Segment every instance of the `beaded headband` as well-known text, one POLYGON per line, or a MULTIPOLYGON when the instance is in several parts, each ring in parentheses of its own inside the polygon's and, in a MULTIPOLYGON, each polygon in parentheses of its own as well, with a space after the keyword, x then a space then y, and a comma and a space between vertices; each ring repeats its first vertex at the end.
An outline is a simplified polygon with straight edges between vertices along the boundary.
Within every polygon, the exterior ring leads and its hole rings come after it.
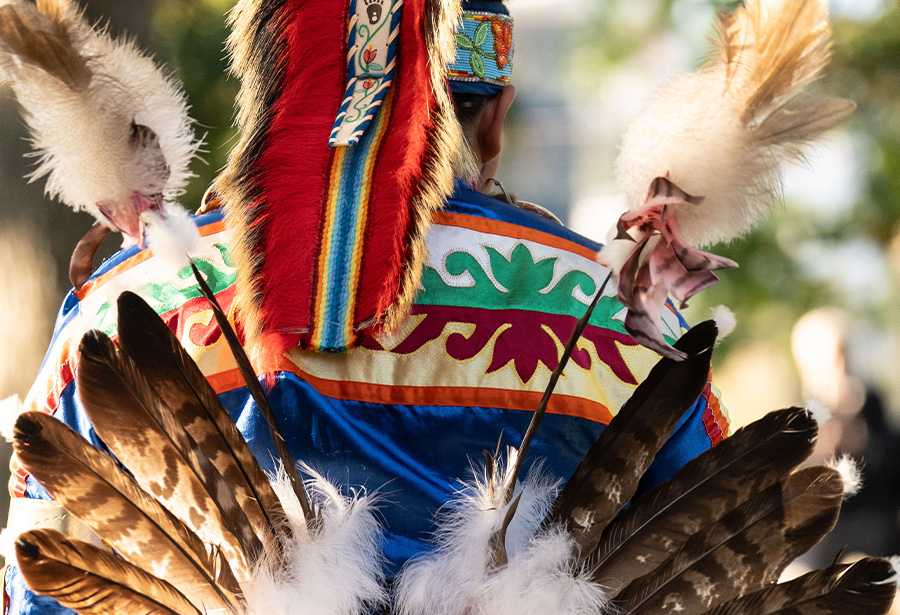
POLYGON ((513 41, 513 19, 507 14, 489 11, 475 11, 465 10, 455 34, 457 53, 455 62, 449 66, 448 73, 451 91, 458 94, 471 94, 492 95, 497 93, 511 81, 514 48, 513 41))

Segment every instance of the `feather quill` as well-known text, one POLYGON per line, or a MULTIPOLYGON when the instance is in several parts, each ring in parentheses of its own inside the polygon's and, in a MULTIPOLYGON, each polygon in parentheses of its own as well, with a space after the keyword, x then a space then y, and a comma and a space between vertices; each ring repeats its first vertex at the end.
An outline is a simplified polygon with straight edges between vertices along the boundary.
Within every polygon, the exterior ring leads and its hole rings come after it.
POLYGON ((172 332, 142 298, 132 292, 124 292, 118 298, 118 343, 122 351, 128 354, 153 388, 235 492, 235 496, 258 535, 273 539, 280 535, 290 538, 290 525, 284 522, 285 513, 269 481, 230 416, 197 366, 172 332))
POLYGON ((732 436, 687 464, 671 478, 640 497, 605 529, 597 549, 588 559, 586 564, 593 572, 591 578, 615 591, 663 563, 673 552, 681 548, 692 535, 718 520, 753 495, 784 479, 812 453, 817 433, 817 423, 805 410, 795 408, 771 413, 762 419, 742 429, 732 436))
POLYGON ((79 347, 80 357, 77 381, 82 404, 98 435, 148 492, 158 498, 163 505, 188 523, 196 533, 212 544, 221 546, 239 580, 248 578, 251 566, 263 549, 236 500, 232 490, 141 374, 129 357, 117 351, 107 336, 97 330, 85 334, 79 347))
POLYGON ((702 612, 723 601, 756 591, 775 581, 788 564, 815 544, 834 526, 842 502, 843 486, 840 474, 828 468, 818 467, 801 471, 791 476, 782 484, 776 484, 747 501, 704 530, 691 537, 684 546, 657 569, 631 582, 617 597, 622 615, 640 615, 681 612, 694 613, 702 612))
POLYGON ((167 581, 184 593, 201 610, 221 608, 236 611, 240 589, 227 563, 216 553, 211 554, 195 534, 140 487, 135 480, 123 472, 108 455, 100 452, 67 426, 50 416, 35 412, 26 412, 18 418, 15 430, 15 451, 22 464, 47 490, 53 498, 92 529, 128 561, 167 581))
POLYGON ((268 424, 271 439, 284 469, 305 516, 310 530, 317 522, 317 511, 312 506, 276 417, 254 370, 252 364, 235 331, 203 276, 195 264, 191 264, 192 271, 202 293, 209 303, 217 323, 230 348, 249 391, 257 404, 258 409, 268 424))
POLYGON ((734 238, 748 231, 777 199, 782 161, 799 157, 803 146, 846 118, 856 108, 851 101, 808 94, 803 89, 817 78, 830 60, 831 33, 826 0, 751 0, 734 12, 721 11, 718 18, 718 52, 697 73, 675 78, 652 99, 625 132, 616 170, 619 186, 625 191, 631 212, 644 211, 648 187, 657 178, 666 177, 686 193, 703 197, 702 203, 681 203, 673 206, 687 242, 693 245, 705 245, 734 238))
POLYGON ((109 552, 84 542, 69 539, 55 530, 42 529, 26 532, 16 539, 16 559, 22 575, 32 590, 54 598, 64 606, 77 611, 82 615, 105 615, 109 613, 120 615, 141 615, 158 612, 168 615, 201 615, 201 611, 180 592, 166 581, 153 576, 109 552))
POLYGON ((699 397, 708 379, 712 349, 716 338, 716 326, 708 320, 691 329, 674 346, 689 356, 685 361, 661 360, 609 424, 561 492, 545 522, 545 526, 560 524, 570 532, 581 550, 581 559, 586 558, 596 546, 603 530, 609 522, 633 496, 641 478, 681 417, 699 397))
POLYGON ((809 573, 789 582, 781 583, 722 604, 707 612, 706 615, 847 615, 883 615, 889 611, 896 591, 896 584, 893 580, 894 570, 889 561, 879 558, 865 558, 852 564, 837 564, 809 573))

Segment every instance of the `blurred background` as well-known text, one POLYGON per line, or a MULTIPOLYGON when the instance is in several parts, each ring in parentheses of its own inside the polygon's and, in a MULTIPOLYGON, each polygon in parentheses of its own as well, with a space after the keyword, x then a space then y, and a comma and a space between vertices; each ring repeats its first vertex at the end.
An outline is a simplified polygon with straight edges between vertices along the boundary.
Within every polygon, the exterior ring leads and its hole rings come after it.
MULTIPOLYGON (((735 313, 739 327, 720 347, 713 369, 734 426, 740 426, 775 408, 812 403, 830 408, 833 418, 822 430, 820 459, 845 450, 863 459, 866 488, 848 503, 839 532, 819 557, 829 561, 840 547, 882 555, 900 552, 900 456, 896 435, 900 421, 900 49, 900 7, 895 0, 831 0, 835 31, 834 59, 826 77, 814 87, 856 100, 860 109, 849 123, 809 151, 807 164, 787 169, 781 205, 750 236, 712 250, 738 261, 742 268, 724 272, 720 283, 694 300, 686 312, 693 323, 707 318, 710 308, 723 303, 735 313)), ((580 233, 601 240, 624 208, 611 174, 619 137, 646 97, 670 76, 695 69, 712 48, 708 40, 716 11, 737 3, 704 0, 514 0, 509 3, 516 20, 515 82, 519 91, 509 124, 500 179, 521 198, 547 206, 580 233)), ((71 251, 91 221, 43 198, 43 183, 28 184, 24 178, 34 166, 11 92, 3 89, 0 110, 0 276, 0 397, 26 394, 50 339, 55 312, 68 288, 67 271, 71 251)), ((223 43, 230 0, 92 0, 84 5, 89 16, 134 39, 183 80, 197 126, 207 144, 183 203, 194 209, 235 141, 231 123, 237 82, 227 76, 223 43)))

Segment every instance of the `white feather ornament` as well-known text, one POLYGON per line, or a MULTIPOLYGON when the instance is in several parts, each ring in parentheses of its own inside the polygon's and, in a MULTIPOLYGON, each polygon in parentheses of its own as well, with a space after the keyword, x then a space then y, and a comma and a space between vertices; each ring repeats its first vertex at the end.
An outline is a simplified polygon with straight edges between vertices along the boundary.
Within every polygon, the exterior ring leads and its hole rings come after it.
POLYGON ((696 73, 676 78, 653 97, 626 131, 616 166, 617 178, 632 212, 644 210, 648 188, 656 177, 665 177, 688 194, 703 197, 703 203, 673 205, 686 240, 693 245, 705 245, 734 238, 746 232, 776 201, 781 180, 781 163, 799 156, 801 147, 847 117, 856 108, 852 101, 807 94, 802 90, 818 77, 830 59, 831 32, 825 0, 752 0, 732 14, 723 11, 718 18, 718 54, 696 73))
POLYGON ((498 469, 492 476, 480 473, 462 490, 441 516, 436 534, 436 547, 433 551, 409 562, 398 577, 396 585, 396 610, 399 615, 462 615, 466 613, 486 615, 585 615, 596 612, 607 603, 604 589, 578 572, 573 572, 571 562, 575 547, 573 540, 564 532, 551 529, 538 529, 558 492, 559 482, 547 478, 538 467, 533 468, 525 482, 518 486, 510 504, 504 504, 512 470, 518 454, 515 449, 508 449, 505 466, 498 469), (512 506, 516 509, 506 533, 509 562, 504 566, 495 566, 492 561, 492 536, 503 526, 512 506))
POLYGON ((130 42, 115 41, 104 31, 91 27, 73 6, 61 0, 43 0, 37 4, 14 2, 0 6, 0 75, 11 84, 29 128, 39 162, 30 179, 47 178, 46 192, 77 210, 86 210, 104 225, 122 231, 131 242, 141 242, 143 231, 142 211, 160 209, 164 202, 176 198, 183 190, 190 175, 188 165, 200 145, 193 135, 186 101, 179 87, 130 42))
POLYGON ((13 395, 0 401, 0 435, 8 442, 13 442, 13 427, 18 417, 23 411, 23 403, 21 399, 18 395, 13 395))
POLYGON ((203 246, 198 229, 189 214, 179 205, 167 202, 159 212, 146 212, 144 216, 147 223, 146 234, 148 243, 154 255, 164 259, 178 266, 190 265, 190 256, 201 250, 203 246))
POLYGON ((246 615, 357 615, 387 602, 387 594, 383 581, 383 560, 380 547, 381 527, 376 517, 375 499, 369 495, 345 496, 329 481, 307 467, 303 470, 314 478, 306 483, 311 496, 322 509, 322 524, 314 533, 307 532, 304 518, 287 476, 282 469, 273 481, 273 486, 283 505, 294 536, 285 546, 283 564, 274 568, 268 560, 259 561, 252 579, 245 589, 246 615))
POLYGON ((617 181, 626 194, 628 212, 619 219, 615 237, 598 256, 618 277, 618 298, 628 308, 624 325, 637 341, 667 357, 680 361, 685 357, 666 343, 659 329, 661 307, 668 296, 681 303, 718 281, 711 271, 738 266, 733 261, 700 251, 695 247, 731 239, 745 233, 777 200, 783 161, 800 158, 802 146, 848 116, 856 106, 849 100, 808 95, 803 89, 817 78, 830 59, 830 29, 826 0, 751 0, 733 14, 723 10, 718 17, 718 54, 696 73, 674 79, 652 98, 625 133, 616 166, 617 181))
POLYGON ((832 458, 827 465, 831 468, 839 472, 844 484, 844 499, 848 499, 858 494, 863 485, 862 474, 859 464, 848 454, 844 454, 839 457, 832 458))

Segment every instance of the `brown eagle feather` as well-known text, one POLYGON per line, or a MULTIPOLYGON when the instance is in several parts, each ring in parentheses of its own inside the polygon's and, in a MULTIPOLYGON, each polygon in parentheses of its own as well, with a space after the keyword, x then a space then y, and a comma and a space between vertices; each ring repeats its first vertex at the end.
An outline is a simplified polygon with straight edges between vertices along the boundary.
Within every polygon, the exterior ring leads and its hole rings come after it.
POLYGON ((753 495, 782 480, 811 454, 818 431, 816 421, 803 409, 793 408, 772 413, 741 430, 687 464, 671 478, 640 497, 605 529, 598 548, 586 561, 594 580, 608 586, 618 587, 649 572, 664 561, 691 536, 719 519, 753 495))
POLYGON ((82 404, 98 435, 148 492, 158 498, 163 505, 185 521, 202 538, 211 544, 220 546, 239 579, 248 578, 251 566, 262 551, 262 545, 237 502, 233 491, 146 380, 130 358, 117 350, 107 336, 98 331, 91 331, 84 336, 79 347, 80 357, 77 382, 82 404))
POLYGON ((201 611, 171 584, 148 573, 109 552, 82 541, 67 538, 56 530, 40 529, 27 532, 17 538, 15 546, 18 566, 27 584, 33 591, 54 598, 64 606, 85 615, 144 615, 148 613, 162 613, 166 615, 201 615, 201 611))
POLYGON ((290 526, 284 522, 285 513, 269 481, 235 424, 196 364, 173 333, 143 299, 129 291, 118 298, 118 342, 120 349, 130 357, 164 404, 170 408, 178 421, 197 443, 235 493, 236 499, 259 536, 266 537, 262 543, 268 544, 278 536, 290 537, 290 526))
POLYGON ((714 322, 709 321, 692 328, 674 346, 690 355, 683 362, 662 359, 616 415, 583 460, 558 497, 544 522, 545 527, 559 523, 571 533, 581 550, 581 559, 586 558, 596 546, 605 527, 633 496, 643 475, 683 414, 695 403, 708 379, 712 349, 717 333, 714 322))
POLYGON ((225 560, 218 553, 210 553, 207 548, 187 526, 164 508, 116 465, 112 458, 96 449, 73 430, 53 417, 36 412, 27 412, 19 416, 15 425, 14 448, 20 462, 62 506, 82 521, 127 560, 177 587, 200 609, 225 608, 234 611, 240 588, 225 560))

